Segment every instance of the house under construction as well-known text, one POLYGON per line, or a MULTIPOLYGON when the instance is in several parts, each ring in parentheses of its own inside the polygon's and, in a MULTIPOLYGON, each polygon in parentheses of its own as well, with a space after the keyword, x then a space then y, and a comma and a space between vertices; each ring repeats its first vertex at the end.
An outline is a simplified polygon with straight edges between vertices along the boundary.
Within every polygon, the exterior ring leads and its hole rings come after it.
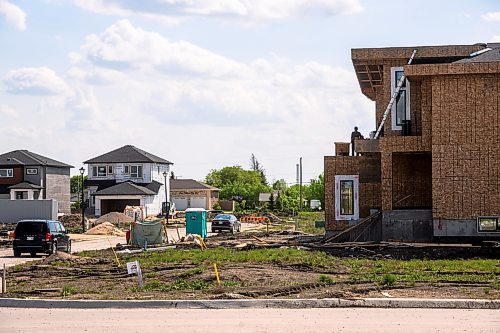
POLYGON ((422 241, 445 238, 452 239, 500 239, 500 44, 464 45, 352 49, 352 60, 362 93, 375 103, 376 126, 368 139, 355 139, 355 156, 349 156, 349 143, 336 143, 336 156, 325 156, 325 203, 327 236, 335 235, 365 224, 351 241, 356 239, 422 241))

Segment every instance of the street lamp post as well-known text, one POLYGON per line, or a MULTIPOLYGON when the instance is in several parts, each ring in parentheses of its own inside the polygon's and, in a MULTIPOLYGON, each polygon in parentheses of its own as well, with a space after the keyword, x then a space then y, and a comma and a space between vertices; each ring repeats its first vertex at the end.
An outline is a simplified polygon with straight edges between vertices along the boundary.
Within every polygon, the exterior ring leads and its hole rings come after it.
POLYGON ((82 167, 78 170, 80 171, 81 179, 81 205, 80 205, 82 213, 82 231, 85 232, 85 211, 84 192, 84 171, 85 171, 83 167, 82 167))
POLYGON ((169 213, 169 209, 170 209, 168 201, 167 188, 167 178, 168 174, 165 170, 163 173, 164 178, 165 196, 165 210, 166 222, 168 225, 169 213))

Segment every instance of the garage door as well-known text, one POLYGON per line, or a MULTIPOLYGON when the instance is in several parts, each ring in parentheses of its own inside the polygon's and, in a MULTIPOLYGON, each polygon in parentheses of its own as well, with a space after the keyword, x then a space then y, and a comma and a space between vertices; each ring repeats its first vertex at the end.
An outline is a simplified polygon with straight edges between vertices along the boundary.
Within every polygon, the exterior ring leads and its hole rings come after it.
POLYGON ((108 199, 106 200, 101 200, 101 216, 111 212, 119 212, 123 213, 124 210, 127 205, 132 206, 140 206, 140 200, 138 199, 124 199, 120 200, 114 199, 108 199))
POLYGON ((185 210, 188 208, 188 202, 187 198, 172 198, 172 200, 175 204, 176 210, 180 211, 184 211, 185 210))
POLYGON ((190 208, 200 208, 207 209, 206 204, 206 198, 204 197, 194 197, 190 198, 190 208))

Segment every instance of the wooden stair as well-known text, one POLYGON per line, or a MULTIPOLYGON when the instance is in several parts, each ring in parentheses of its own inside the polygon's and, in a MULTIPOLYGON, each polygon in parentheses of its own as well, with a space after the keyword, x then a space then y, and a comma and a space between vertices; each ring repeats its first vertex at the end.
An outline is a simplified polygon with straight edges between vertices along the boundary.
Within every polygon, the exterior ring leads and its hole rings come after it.
POLYGON ((348 242, 356 242, 367 228, 368 228, 375 222, 380 220, 381 215, 381 211, 379 211, 363 219, 358 223, 335 235, 324 239, 321 243, 348 242))

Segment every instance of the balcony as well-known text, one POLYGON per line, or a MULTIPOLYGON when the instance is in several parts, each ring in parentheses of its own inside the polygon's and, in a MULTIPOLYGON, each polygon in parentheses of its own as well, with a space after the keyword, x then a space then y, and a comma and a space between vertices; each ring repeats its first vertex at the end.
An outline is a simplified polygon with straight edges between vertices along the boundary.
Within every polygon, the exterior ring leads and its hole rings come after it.
POLYGON ((370 153, 380 153, 381 151, 380 152, 379 140, 377 139, 355 139, 355 149, 357 153, 365 154, 370 153))

